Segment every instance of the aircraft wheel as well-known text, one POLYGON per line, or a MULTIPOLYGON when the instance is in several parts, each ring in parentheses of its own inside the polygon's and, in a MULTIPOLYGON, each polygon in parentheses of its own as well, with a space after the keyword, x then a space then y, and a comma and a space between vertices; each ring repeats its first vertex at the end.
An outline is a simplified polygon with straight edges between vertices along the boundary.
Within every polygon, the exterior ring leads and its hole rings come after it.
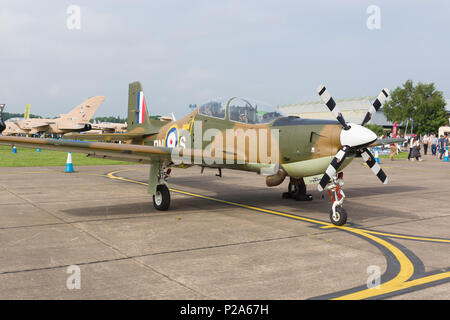
POLYGON ((162 184, 157 186, 156 194, 153 197, 153 202, 154 206, 157 210, 164 211, 168 209, 170 205, 170 193, 168 188, 166 185, 162 184))
POLYGON ((345 209, 341 206, 337 206, 335 211, 336 211, 334 215, 332 210, 331 209, 330 218, 331 222, 335 225, 340 226, 344 225, 346 223, 347 219, 347 213, 345 209))

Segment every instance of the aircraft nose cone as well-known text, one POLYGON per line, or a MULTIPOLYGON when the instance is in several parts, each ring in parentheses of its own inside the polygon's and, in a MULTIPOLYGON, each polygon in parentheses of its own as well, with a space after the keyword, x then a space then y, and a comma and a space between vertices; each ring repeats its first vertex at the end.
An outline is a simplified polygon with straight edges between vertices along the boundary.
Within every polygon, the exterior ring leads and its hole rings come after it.
POLYGON ((354 124, 349 124, 351 129, 346 130, 342 129, 340 136, 341 145, 345 146, 354 147, 367 145, 373 142, 377 139, 377 135, 371 130, 360 125, 354 124))

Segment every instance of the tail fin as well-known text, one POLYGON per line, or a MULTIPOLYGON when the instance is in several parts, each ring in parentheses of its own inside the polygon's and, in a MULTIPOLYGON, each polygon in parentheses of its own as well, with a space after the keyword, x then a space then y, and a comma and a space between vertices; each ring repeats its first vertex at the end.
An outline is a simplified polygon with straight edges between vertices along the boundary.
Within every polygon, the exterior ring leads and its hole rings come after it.
POLYGON ((89 121, 93 116, 105 98, 104 96, 95 96, 87 99, 68 113, 63 115, 61 115, 61 117, 74 119, 78 119, 82 121, 89 121))
POLYGON ((25 108, 24 117, 24 119, 29 119, 30 115, 30 106, 32 105, 28 104, 27 104, 25 108))
POLYGON ((142 86, 140 82, 137 81, 129 84, 128 103, 128 110, 127 131, 129 132, 141 127, 146 134, 152 134, 158 132, 161 125, 158 120, 150 120, 148 113, 148 106, 146 102, 142 86))

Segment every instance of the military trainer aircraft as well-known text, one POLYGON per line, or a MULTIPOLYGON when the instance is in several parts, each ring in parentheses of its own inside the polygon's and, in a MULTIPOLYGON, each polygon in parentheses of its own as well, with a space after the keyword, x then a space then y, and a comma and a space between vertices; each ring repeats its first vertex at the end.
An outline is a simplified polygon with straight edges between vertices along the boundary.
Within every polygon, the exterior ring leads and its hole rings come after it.
POLYGON ((312 200, 311 195, 306 194, 306 184, 317 183, 320 191, 327 189, 333 203, 330 214, 331 222, 336 225, 346 224, 347 214, 343 207, 344 194, 342 190, 343 180, 342 171, 359 151, 373 172, 383 183, 387 183, 387 177, 377 163, 368 148, 372 146, 392 143, 403 139, 377 139, 375 134, 364 126, 387 98, 389 90, 383 89, 360 124, 347 123, 340 112, 334 100, 324 86, 319 86, 318 93, 337 120, 326 120, 304 119, 294 116, 286 117, 275 111, 262 110, 262 105, 249 100, 234 97, 223 101, 215 100, 200 106, 182 119, 170 121, 150 119, 148 115, 148 109, 141 84, 135 81, 129 85, 127 132, 106 134, 75 134, 65 135, 63 139, 47 139, 16 137, 0 137, 0 144, 84 153, 88 156, 150 164, 148 191, 153 197, 154 207, 158 210, 168 210, 170 205, 170 194, 167 184, 173 166, 183 168, 195 165, 202 167, 218 168, 220 177, 222 168, 254 172, 266 176, 266 186, 276 186, 282 183, 286 177, 290 178, 288 190, 282 197, 300 200, 312 200), (124 141, 120 144, 103 142, 98 140, 124 141), (82 139, 98 141, 77 141, 82 139))

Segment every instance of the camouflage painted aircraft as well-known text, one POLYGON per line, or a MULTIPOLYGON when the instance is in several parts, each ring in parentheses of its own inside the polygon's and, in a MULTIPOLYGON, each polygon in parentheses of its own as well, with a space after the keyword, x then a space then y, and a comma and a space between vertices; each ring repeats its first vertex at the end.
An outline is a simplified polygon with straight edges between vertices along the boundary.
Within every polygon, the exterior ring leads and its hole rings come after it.
POLYGON ((359 151, 372 170, 383 183, 388 182, 386 177, 367 147, 391 143, 403 139, 390 139, 378 140, 375 134, 364 126, 388 96, 388 90, 384 89, 375 101, 360 125, 346 123, 329 93, 322 85, 317 91, 329 109, 335 114, 337 121, 327 120, 304 119, 294 116, 284 117, 277 112, 265 112, 257 109, 262 106, 245 99, 233 98, 223 101, 214 101, 204 104, 183 118, 175 121, 165 121, 150 119, 142 87, 139 81, 129 84, 128 114, 127 133, 97 134, 71 134, 69 139, 102 140, 123 141, 123 144, 101 142, 13 137, 0 137, 0 144, 85 153, 89 156, 150 164, 148 192, 153 195, 153 206, 159 210, 167 210, 170 205, 170 194, 167 184, 173 166, 183 168, 195 165, 202 167, 218 168, 220 177, 222 168, 255 172, 265 176, 267 186, 278 186, 289 176, 290 180, 288 190, 283 196, 300 200, 312 200, 311 195, 306 194, 306 184, 318 183, 321 191, 327 188, 333 203, 330 218, 334 225, 344 225, 348 216, 343 207, 344 194, 342 190, 343 180, 342 171, 359 151))
POLYGON ((61 114, 58 118, 52 119, 43 119, 39 118, 27 119, 13 119, 5 122, 7 128, 1 133, 5 136, 24 134, 22 135, 45 134, 49 135, 54 134, 62 134, 70 132, 79 132, 91 130, 92 127, 89 121, 104 100, 105 97, 101 96, 95 96, 87 99, 68 113, 66 114, 61 114))

